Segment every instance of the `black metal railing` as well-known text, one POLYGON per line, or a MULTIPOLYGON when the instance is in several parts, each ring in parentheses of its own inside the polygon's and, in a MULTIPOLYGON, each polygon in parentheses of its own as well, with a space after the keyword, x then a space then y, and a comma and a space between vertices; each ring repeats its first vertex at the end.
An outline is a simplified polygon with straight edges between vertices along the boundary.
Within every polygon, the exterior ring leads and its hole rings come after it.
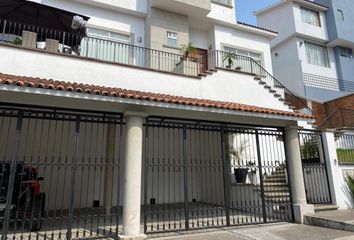
POLYGON ((305 86, 319 88, 336 91, 349 92, 354 92, 354 81, 351 81, 333 78, 322 76, 311 74, 304 73, 303 75, 303 79, 305 86))
POLYGON ((209 69, 217 68, 221 68, 233 70, 253 74, 260 79, 260 82, 265 85, 270 87, 270 90, 274 92, 277 96, 281 98, 290 105, 297 111, 308 114, 312 114, 312 110, 308 107, 306 99, 302 99, 298 97, 294 94, 264 68, 259 61, 256 60, 251 57, 239 55, 235 53, 228 52, 215 50, 211 52, 210 51, 208 61, 209 69))
POLYGON ((323 149, 322 136, 320 132, 307 130, 302 130, 298 132, 299 136, 301 159, 302 160, 303 174, 305 186, 307 202, 313 204, 332 204, 330 189, 327 166, 323 149))
POLYGON ((352 133, 336 133, 335 135, 337 150, 337 154, 338 162, 341 164, 354 164, 354 134, 352 133))
POLYGON ((0 42, 16 45, 29 48, 40 49, 52 52, 71 55, 76 55, 93 59, 139 67, 190 76, 198 76, 201 70, 200 65, 197 58, 183 56, 179 54, 171 53, 114 41, 106 39, 102 39, 94 37, 83 37, 82 35, 59 31, 42 27, 14 22, 12 21, 0 19, 0 42))

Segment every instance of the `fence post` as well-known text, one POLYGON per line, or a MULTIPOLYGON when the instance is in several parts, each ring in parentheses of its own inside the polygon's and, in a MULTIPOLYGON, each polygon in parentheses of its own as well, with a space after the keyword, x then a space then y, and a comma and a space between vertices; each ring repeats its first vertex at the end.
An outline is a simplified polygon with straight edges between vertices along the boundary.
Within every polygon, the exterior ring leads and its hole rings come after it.
POLYGON ((223 172, 224 192, 225 211, 226 219, 226 225, 230 227, 230 175, 229 173, 231 168, 230 165, 230 161, 228 155, 229 155, 229 151, 227 146, 228 144, 228 134, 225 134, 225 130, 223 126, 221 129, 221 154, 223 165, 223 172))
POLYGON ((340 207, 346 206, 345 205, 342 195, 343 193, 342 188, 343 180, 344 180, 342 172, 338 165, 337 153, 337 149, 335 140, 334 131, 325 130, 327 131, 322 133, 323 145, 323 149, 325 157, 328 174, 328 178, 330 190, 331 195, 332 203, 340 207))

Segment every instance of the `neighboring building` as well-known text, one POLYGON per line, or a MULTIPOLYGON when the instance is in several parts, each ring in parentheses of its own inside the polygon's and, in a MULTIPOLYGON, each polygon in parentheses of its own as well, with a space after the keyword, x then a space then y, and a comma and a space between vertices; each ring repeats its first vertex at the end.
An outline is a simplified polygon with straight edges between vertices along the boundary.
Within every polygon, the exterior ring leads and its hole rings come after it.
MULTIPOLYGON (((144 234, 258 223, 286 221, 302 222, 304 213, 314 213, 314 204, 330 204, 330 190, 326 184, 322 194, 327 195, 311 202, 306 194, 301 161, 298 127, 314 121, 311 111, 304 102, 293 94, 277 79, 272 76, 271 40, 277 36, 276 32, 236 21, 234 2, 229 0, 42 0, 2 0, 0 4, 0 189, 0 233, 4 239, 95 239, 99 238, 144 239, 144 234)), ((326 31, 321 29, 319 38, 326 42, 326 31)), ((317 161, 324 163, 323 156, 317 155, 317 161)), ((307 144, 307 136, 300 144, 307 144)), ((335 68, 329 70, 335 77, 335 68)))
MULTIPOLYGON (((338 7, 334 4, 339 1, 326 1, 334 3, 329 8, 327 4, 320 4, 315 2, 300 0, 283 0, 255 13, 257 17, 258 25, 262 27, 273 29, 279 33, 278 37, 271 41, 272 54, 274 73, 277 78, 282 80, 289 88, 299 96, 318 101, 326 101, 346 95, 354 91, 353 72, 352 49, 350 42, 353 34, 342 34, 347 24, 351 24, 351 14, 348 13, 348 22, 340 23, 337 15, 341 12, 336 10, 337 27, 334 27, 334 21, 331 17, 331 12, 338 7)), ((348 1, 343 1, 341 7, 353 4, 348 1)))

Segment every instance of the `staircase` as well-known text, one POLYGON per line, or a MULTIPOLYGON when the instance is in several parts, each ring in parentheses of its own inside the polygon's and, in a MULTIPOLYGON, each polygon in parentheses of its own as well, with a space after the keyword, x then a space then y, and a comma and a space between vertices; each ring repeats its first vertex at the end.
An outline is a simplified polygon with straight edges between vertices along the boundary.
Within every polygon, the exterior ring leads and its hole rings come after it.
MULTIPOLYGON (((288 185, 287 178, 286 169, 284 165, 281 165, 274 170, 271 174, 265 177, 263 181, 264 191, 264 198, 267 208, 272 208, 272 212, 278 214, 288 214, 288 209, 290 202, 290 190, 288 185)), ((261 187, 259 186, 255 188, 255 191, 258 191, 261 197, 261 187)))

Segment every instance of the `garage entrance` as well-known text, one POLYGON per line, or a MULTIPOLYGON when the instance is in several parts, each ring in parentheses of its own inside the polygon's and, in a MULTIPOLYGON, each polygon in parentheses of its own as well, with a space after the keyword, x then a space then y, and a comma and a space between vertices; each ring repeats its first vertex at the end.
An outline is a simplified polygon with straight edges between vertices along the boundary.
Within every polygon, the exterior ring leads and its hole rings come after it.
POLYGON ((147 118, 146 127, 144 194, 144 227, 145 233, 150 233, 185 230, 215 227, 283 221, 292 221, 292 212, 282 129, 241 126, 218 123, 162 118, 147 118))
POLYGON ((0 204, 0 232, 3 239, 92 239, 112 237, 117 238, 119 229, 120 197, 119 183, 122 171, 120 162, 121 156, 122 116, 116 113, 80 111, 75 111, 63 109, 28 107, 0 105, 0 185, 1 189, 0 204))

